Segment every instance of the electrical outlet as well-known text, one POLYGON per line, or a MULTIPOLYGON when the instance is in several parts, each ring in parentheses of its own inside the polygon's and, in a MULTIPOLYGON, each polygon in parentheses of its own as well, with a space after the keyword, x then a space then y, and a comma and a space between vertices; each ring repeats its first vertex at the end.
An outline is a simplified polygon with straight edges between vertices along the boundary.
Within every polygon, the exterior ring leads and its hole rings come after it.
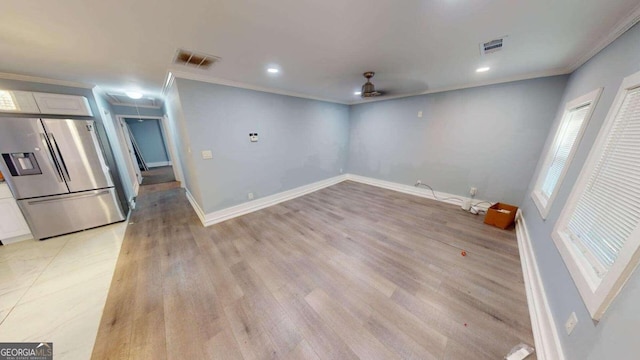
POLYGON ((421 185, 422 184, 421 180, 417 180, 416 183, 416 185, 421 185))
POLYGON ((343 173, 343 169, 341 167, 339 170, 340 175, 341 174, 343 173))
POLYGON ((247 197, 249 200, 253 200, 254 198, 254 194, 253 192, 249 192, 247 195, 247 197))
POLYGON ((469 192, 471 196, 475 196, 477 193, 477 188, 475 187, 471 187, 470 190, 470 192, 469 192))
POLYGON ((420 118, 424 117, 423 116, 423 111, 418 111, 417 117, 420 118))
POLYGON ((572 312, 570 316, 567 320, 565 324, 565 328, 568 335, 570 335, 573 331, 578 322, 577 316, 576 316, 575 312, 572 312))

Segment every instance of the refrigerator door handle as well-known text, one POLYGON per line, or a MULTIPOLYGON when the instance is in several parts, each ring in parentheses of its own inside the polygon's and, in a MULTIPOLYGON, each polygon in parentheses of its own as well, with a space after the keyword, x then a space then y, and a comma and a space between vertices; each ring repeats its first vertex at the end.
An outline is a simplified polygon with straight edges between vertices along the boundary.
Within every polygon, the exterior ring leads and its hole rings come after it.
POLYGON ((36 200, 28 200, 28 204, 35 204, 51 202, 62 201, 69 199, 75 199, 92 197, 96 197, 111 192, 107 189, 87 194, 82 194, 84 193, 67 195, 63 197, 49 198, 40 199, 36 200))
POLYGON ((53 165, 56 171, 55 172, 57 176, 59 182, 64 182, 64 181, 61 169, 59 164, 54 155, 54 151, 51 144, 48 139, 45 133, 40 133, 42 141, 45 145, 47 148, 47 156, 53 165))
POLYGON ((60 164, 60 169, 62 170, 62 174, 65 180, 67 181, 71 181, 68 170, 64 161, 64 159, 61 154, 60 149, 55 139, 55 137, 53 133, 48 133, 48 136, 53 146, 53 149, 56 157, 60 164))

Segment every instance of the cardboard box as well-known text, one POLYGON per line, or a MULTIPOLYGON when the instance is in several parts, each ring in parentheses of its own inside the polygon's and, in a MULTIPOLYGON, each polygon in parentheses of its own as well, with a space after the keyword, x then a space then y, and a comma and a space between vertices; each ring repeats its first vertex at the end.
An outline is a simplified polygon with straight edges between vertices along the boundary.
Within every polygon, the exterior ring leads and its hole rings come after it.
POLYGON ((493 225, 497 227, 502 229, 506 229, 513 224, 516 214, 518 207, 507 204, 501 203, 496 203, 490 207, 487 211, 484 221, 486 224, 493 225))

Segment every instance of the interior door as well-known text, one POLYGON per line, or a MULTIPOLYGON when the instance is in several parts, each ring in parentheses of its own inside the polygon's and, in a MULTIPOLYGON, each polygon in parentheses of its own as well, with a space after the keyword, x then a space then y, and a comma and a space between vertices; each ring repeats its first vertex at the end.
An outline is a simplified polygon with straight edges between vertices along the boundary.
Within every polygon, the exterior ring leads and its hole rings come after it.
POLYGON ((95 132, 94 121, 90 120, 48 119, 42 119, 48 137, 54 149, 55 154, 59 159, 70 192, 74 192, 111 187, 113 183, 95 132))
POLYGON ((29 198, 42 196, 69 193, 68 189, 45 136, 45 132, 39 119, 35 118, 0 118, 0 169, 17 199, 29 198))
POLYGON ((142 183, 142 176, 138 162, 134 151, 131 139, 129 135, 129 130, 123 118, 119 119, 120 128, 125 139, 128 152, 131 161, 132 166, 134 169, 138 185, 142 183))

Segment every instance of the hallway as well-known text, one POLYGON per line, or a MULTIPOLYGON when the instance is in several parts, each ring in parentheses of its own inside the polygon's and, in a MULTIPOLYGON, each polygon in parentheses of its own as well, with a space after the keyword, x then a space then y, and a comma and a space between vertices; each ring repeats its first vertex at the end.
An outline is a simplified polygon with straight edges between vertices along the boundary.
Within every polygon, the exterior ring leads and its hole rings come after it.
POLYGON ((172 166, 163 166, 161 167, 157 167, 151 168, 147 171, 142 171, 143 180, 141 186, 172 182, 176 180, 174 174, 172 166))

